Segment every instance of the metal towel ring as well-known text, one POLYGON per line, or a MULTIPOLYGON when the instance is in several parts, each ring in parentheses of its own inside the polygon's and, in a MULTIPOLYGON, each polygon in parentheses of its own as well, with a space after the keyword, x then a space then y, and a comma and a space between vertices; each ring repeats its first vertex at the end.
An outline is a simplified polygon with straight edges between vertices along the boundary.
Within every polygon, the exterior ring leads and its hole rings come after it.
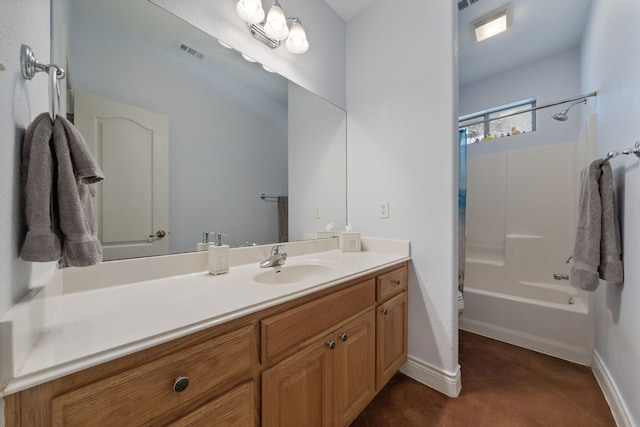
POLYGON ((36 58, 31 48, 27 45, 22 44, 21 47, 20 59, 22 75, 25 79, 30 80, 34 77, 36 73, 44 71, 49 75, 49 116, 53 122, 60 110, 60 89, 58 80, 63 79, 66 74, 64 69, 54 64, 41 64, 36 58))

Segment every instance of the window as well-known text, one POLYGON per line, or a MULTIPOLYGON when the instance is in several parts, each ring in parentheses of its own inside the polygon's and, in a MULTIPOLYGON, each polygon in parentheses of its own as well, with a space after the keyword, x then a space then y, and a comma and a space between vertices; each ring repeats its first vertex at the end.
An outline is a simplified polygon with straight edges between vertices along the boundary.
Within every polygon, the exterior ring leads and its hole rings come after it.
POLYGON ((520 114, 512 114, 535 108, 536 104, 535 100, 530 99, 522 102, 499 107, 497 108, 463 117, 459 122, 459 128, 467 128, 467 144, 481 142, 524 133, 531 132, 536 130, 536 111, 530 111, 520 114))

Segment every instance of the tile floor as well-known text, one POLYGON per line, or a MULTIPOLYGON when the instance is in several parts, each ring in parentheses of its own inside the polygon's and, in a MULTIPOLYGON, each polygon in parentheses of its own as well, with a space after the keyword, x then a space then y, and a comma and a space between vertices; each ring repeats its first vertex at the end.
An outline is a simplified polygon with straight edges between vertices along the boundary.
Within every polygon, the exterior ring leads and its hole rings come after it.
POLYGON ((468 427, 527 427, 532 426, 585 427, 616 426, 609 407, 589 367, 579 365, 460 330, 460 353, 459 362, 462 368, 463 389, 457 398, 450 398, 400 374, 396 375, 351 425, 351 427, 468 427))

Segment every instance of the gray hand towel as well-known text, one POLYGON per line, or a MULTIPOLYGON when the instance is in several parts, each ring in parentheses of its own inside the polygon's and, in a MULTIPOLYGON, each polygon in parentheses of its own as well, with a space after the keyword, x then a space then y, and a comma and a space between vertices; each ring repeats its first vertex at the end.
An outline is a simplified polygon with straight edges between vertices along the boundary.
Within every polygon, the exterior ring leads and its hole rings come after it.
POLYGON ((21 174, 21 183, 24 196, 24 208, 28 230, 21 252, 22 260, 40 262, 56 261, 60 259, 62 252, 61 238, 57 224, 57 215, 54 214, 57 209, 55 197, 54 181, 55 165, 50 145, 53 132, 53 125, 47 113, 42 113, 27 127, 22 149, 21 174))
POLYGON ((28 230, 21 252, 22 260, 41 262, 61 260, 61 266, 85 266, 99 263, 102 259, 102 249, 97 237, 97 225, 92 200, 95 193, 93 185, 104 178, 102 172, 88 150, 82 137, 69 121, 61 117, 57 117, 53 125, 47 113, 42 113, 27 128, 23 145, 22 154, 21 176, 25 202, 25 211, 28 230))
POLYGON ((83 138, 77 129, 66 119, 62 117, 57 117, 54 124, 53 143, 55 155, 57 159, 57 181, 59 220, 60 228, 63 234, 63 251, 62 266, 86 266, 96 264, 102 261, 102 248, 97 236, 97 222, 93 204, 93 197, 95 193, 94 184, 104 179, 101 169, 90 153, 83 138))
POLYGON ((581 178, 581 187, 579 199, 579 216, 571 270, 570 274, 572 286, 589 291, 594 291, 599 284, 599 278, 615 283, 621 283, 623 279, 623 269, 621 257, 620 231, 615 206, 612 171, 607 159, 598 159, 582 171, 581 178))

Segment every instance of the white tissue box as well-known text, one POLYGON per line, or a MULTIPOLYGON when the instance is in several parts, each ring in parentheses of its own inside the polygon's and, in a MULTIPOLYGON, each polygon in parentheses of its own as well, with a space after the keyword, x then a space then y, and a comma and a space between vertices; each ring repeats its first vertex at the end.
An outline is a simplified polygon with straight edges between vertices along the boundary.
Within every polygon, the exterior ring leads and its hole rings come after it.
POLYGON ((317 237, 318 239, 331 238, 335 237, 335 232, 333 231, 318 231, 317 233, 317 237))
POLYGON ((358 232, 341 232, 339 238, 339 247, 341 251, 346 252, 360 252, 361 248, 360 233, 358 232))

